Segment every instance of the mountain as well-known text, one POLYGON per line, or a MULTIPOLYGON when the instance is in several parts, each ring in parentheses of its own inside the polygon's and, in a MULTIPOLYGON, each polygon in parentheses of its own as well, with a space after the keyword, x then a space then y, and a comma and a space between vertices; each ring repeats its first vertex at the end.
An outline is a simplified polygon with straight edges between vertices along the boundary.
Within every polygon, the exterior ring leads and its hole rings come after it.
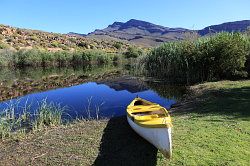
POLYGON ((241 32, 245 31, 249 26, 250 28, 250 20, 242 20, 244 21, 239 21, 223 23, 223 24, 209 26, 204 28, 205 29, 199 30, 198 29, 198 33, 202 36, 206 35, 210 33, 216 33, 224 31, 227 32, 241 32))
POLYGON ((81 34, 73 32, 69 32, 68 34, 67 32, 67 35, 72 36, 84 36, 85 38, 86 34, 81 34))
POLYGON ((166 27, 135 19, 132 19, 124 23, 122 22, 115 22, 111 25, 104 29, 98 29, 88 34, 87 37, 90 38, 106 40, 116 40, 127 41, 131 43, 136 44, 147 46, 156 46, 164 42, 169 41, 173 41, 185 39, 188 36, 187 33, 197 32, 198 34, 202 36, 206 35, 210 33, 215 33, 225 31, 230 32, 235 31, 239 31, 241 32, 246 30, 250 25, 250 20, 246 20, 233 22, 224 23, 219 25, 208 26, 201 30, 193 30, 182 28, 172 28, 166 27))
POLYGON ((200 30, 193 30, 182 28, 174 28, 166 27, 143 21, 132 19, 124 23, 122 22, 115 22, 111 25, 104 29, 98 29, 86 35, 77 33, 71 32, 67 34, 62 34, 46 32, 37 30, 23 29, 0 24, 0 49, 5 48, 25 49, 38 48, 46 49, 50 51, 71 50, 99 49, 104 50, 108 52, 117 52, 122 50, 126 50, 130 44, 135 44, 141 46, 150 47, 159 45, 163 43, 163 42, 181 40, 191 37, 195 33, 202 36, 224 31, 229 32, 235 32, 233 31, 241 32, 245 31, 250 25, 250 20, 237 21, 233 22, 229 22, 217 25, 212 25, 200 30), (122 41, 122 48, 116 48, 117 41, 122 41))
POLYGON ((110 24, 107 28, 100 30, 95 30, 95 31, 88 34, 87 37, 91 38, 108 39, 115 39, 128 41, 135 44, 138 44, 146 46, 154 46, 167 41, 173 41, 183 39, 185 31, 186 32, 192 31, 190 30, 182 28, 171 28, 153 24, 148 22, 132 19, 127 22, 124 23, 120 22, 114 22, 111 26, 110 24))

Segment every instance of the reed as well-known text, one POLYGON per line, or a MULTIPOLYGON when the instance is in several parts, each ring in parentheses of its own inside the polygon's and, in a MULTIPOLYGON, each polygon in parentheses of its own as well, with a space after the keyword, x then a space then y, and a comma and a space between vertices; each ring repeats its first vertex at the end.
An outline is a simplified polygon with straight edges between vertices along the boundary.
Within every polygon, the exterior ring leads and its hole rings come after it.
POLYGON ((3 139, 7 137, 10 137, 14 132, 14 134, 18 132, 18 129, 21 125, 22 121, 21 116, 16 115, 16 113, 15 113, 17 109, 18 101, 15 103, 11 102, 5 109, 0 112, 0 138, 3 139))
POLYGON ((11 102, 5 109, 0 111, 0 139, 3 139, 17 136, 20 134, 27 133, 25 132, 39 130, 43 129, 47 127, 56 126, 62 124, 62 114, 65 110, 67 108, 61 106, 60 104, 56 104, 52 102, 48 103, 46 99, 45 99, 38 103, 39 106, 35 112, 35 114, 31 114, 30 111, 32 104, 28 104, 27 100, 24 107, 20 107, 19 105, 19 101, 15 102, 11 102))
POLYGON ((105 104, 105 102, 101 102, 100 104, 93 105, 92 102, 92 97, 93 99, 92 95, 91 97, 87 99, 87 103, 88 101, 87 107, 85 107, 85 113, 87 114, 87 118, 90 119, 91 119, 94 120, 92 119, 99 120, 100 118, 100 110, 101 112, 100 108, 105 104))
POLYGON ((159 77, 177 83, 182 83, 189 84, 198 82, 219 80, 224 79, 235 79, 247 77, 247 73, 245 69, 245 65, 246 59, 249 55, 249 38, 245 35, 238 33, 219 33, 219 34, 212 36, 201 38, 194 40, 189 40, 173 42, 168 42, 157 48, 153 49, 150 53, 143 57, 138 61, 140 70, 144 70, 148 75, 159 77))
POLYGON ((63 51, 51 52, 44 50, 34 49, 28 50, 22 49, 17 51, 6 48, 7 49, 0 49, 0 66, 21 67, 31 66, 35 67, 40 66, 42 67, 53 66, 57 67, 68 66, 84 65, 89 64, 107 64, 118 60, 117 55, 109 53, 107 53, 103 51, 92 50, 82 51, 63 51))
POLYGON ((62 114, 65 110, 67 108, 61 106, 60 104, 55 104, 52 102, 49 103, 45 98, 44 100, 42 100, 40 104, 41 104, 37 110, 35 114, 35 119, 32 124, 33 128, 33 130, 37 130, 42 129, 48 127, 60 125, 62 122, 62 114))

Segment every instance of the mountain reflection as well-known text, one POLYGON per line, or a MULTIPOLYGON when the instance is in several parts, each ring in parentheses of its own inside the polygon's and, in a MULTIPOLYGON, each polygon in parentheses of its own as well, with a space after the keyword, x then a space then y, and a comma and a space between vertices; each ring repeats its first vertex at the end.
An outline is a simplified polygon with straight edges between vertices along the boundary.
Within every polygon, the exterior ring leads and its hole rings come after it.
POLYGON ((121 91, 126 90, 131 93, 136 93, 145 91, 149 89, 145 83, 145 82, 138 78, 133 77, 129 76, 120 76, 122 77, 118 77, 110 78, 96 82, 98 84, 104 84, 108 86, 116 91, 121 91))

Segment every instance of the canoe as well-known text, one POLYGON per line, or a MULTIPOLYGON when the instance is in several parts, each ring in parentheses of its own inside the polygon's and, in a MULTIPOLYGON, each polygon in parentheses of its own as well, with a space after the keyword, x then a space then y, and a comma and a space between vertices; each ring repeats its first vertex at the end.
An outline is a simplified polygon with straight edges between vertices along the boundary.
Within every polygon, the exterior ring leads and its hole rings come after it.
POLYGON ((171 131, 172 125, 171 118, 167 110, 163 107, 158 104, 154 103, 151 102, 138 97, 136 97, 127 107, 127 119, 129 124, 134 131, 153 145, 167 158, 170 158, 172 154, 172 144, 171 131))

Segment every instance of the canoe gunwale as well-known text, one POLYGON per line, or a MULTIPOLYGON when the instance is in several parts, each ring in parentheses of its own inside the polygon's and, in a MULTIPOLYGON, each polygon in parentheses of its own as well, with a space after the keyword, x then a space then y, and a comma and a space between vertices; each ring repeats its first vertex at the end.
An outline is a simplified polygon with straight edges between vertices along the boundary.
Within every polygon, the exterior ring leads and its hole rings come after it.
POLYGON ((158 104, 139 98, 136 98, 128 105, 127 110, 127 115, 133 122, 142 127, 151 128, 171 128, 172 126, 171 119, 169 114, 167 110, 163 107, 158 104), (134 109, 138 109, 136 108, 138 107, 133 104, 137 101, 140 101, 145 103, 148 105, 143 105, 139 106, 142 111, 143 112, 147 112, 145 110, 151 107, 154 107, 154 109, 161 109, 164 111, 165 115, 164 117, 153 117, 158 114, 156 114, 140 116, 136 115, 134 115, 132 114, 138 112, 133 110, 134 109), (144 122, 153 122, 151 123, 142 123, 144 122), (156 121, 155 120, 159 121, 156 123, 155 123, 156 121))

